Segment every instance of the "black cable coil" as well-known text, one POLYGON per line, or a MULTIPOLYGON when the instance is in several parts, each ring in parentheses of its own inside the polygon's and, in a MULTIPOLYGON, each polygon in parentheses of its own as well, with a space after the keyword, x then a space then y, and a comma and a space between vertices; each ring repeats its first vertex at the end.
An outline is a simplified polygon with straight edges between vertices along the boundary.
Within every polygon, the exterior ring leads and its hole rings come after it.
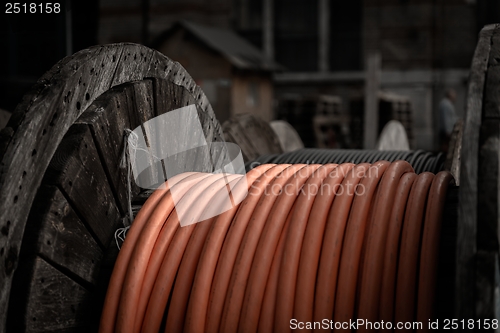
POLYGON ((432 153, 421 150, 411 151, 389 151, 367 150, 322 149, 310 148, 307 148, 281 154, 263 155, 253 161, 247 163, 245 167, 247 171, 259 165, 268 163, 277 164, 292 164, 297 163, 310 164, 345 163, 349 162, 357 164, 362 163, 373 163, 380 160, 385 160, 391 162, 398 160, 404 160, 409 162, 413 167, 416 173, 428 172, 437 173, 442 170, 445 158, 444 153, 432 153))

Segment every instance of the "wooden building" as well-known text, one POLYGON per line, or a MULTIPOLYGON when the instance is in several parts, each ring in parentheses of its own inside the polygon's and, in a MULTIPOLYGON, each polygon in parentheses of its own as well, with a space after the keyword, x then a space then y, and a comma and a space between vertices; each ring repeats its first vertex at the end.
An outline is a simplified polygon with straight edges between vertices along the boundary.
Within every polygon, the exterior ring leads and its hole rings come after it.
POLYGON ((191 75, 195 81, 205 92, 214 109, 219 120, 224 121, 234 114, 249 113, 257 116, 269 122, 273 117, 273 83, 272 78, 273 72, 282 69, 277 63, 270 61, 254 46, 230 30, 204 26, 185 21, 181 21, 175 24, 153 42, 153 47, 174 60, 179 62, 191 75))

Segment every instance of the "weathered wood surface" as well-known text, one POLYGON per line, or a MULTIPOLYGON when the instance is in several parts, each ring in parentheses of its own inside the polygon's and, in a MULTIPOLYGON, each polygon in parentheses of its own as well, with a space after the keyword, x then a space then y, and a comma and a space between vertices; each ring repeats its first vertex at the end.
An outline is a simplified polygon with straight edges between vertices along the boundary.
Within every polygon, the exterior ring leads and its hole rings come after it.
MULTIPOLYGON (((129 84, 125 84, 120 86, 113 88, 108 92, 100 96, 84 113, 76 122, 78 124, 88 124, 96 145, 97 151, 104 162, 103 166, 110 181, 111 186, 119 207, 121 213, 126 215, 128 202, 127 187, 127 169, 121 168, 117 162, 121 160, 124 147, 124 143, 125 129, 129 129, 140 124, 131 124, 129 116, 129 109, 133 108, 133 103, 131 98, 133 94, 133 87, 129 84)), ((134 182, 132 182, 132 192, 138 192, 139 191, 134 182)))
MULTIPOLYGON (((34 250, 38 256, 42 257, 86 284, 96 284, 99 266, 94 265, 102 259, 103 251, 58 187, 44 185, 40 190, 29 218, 29 229, 27 228, 23 241, 29 252, 29 246, 35 246, 34 250)), ((26 265, 28 261, 22 261, 19 265, 26 265)))
POLYGON ((481 220, 478 210, 478 192, 480 192, 479 166, 480 132, 483 115, 483 102, 485 90, 485 76, 491 56, 492 34, 498 30, 498 25, 488 25, 481 31, 479 41, 472 62, 469 83, 463 134, 461 157, 459 211, 457 237, 457 251, 456 294, 455 318, 470 318, 481 317, 481 313, 476 313, 478 299, 475 297, 479 294, 476 289, 476 282, 481 279, 476 274, 476 257, 478 246, 478 224, 481 220))
POLYGON ((300 149, 304 149, 304 145, 299 135, 295 129, 291 125, 291 124, 283 120, 277 120, 269 122, 271 127, 277 136, 281 146, 283 152, 289 152, 300 149))
POLYGON ((477 237, 475 305, 476 313, 476 318, 483 319, 487 318, 500 320, 500 297, 498 290, 500 281, 498 261, 500 246, 500 217, 499 206, 500 166, 500 101, 499 97, 500 87, 500 24, 490 28, 490 49, 484 87, 482 117, 479 140, 477 180, 477 237))
POLYGON ((226 141, 235 143, 240 147, 244 161, 246 162, 254 160, 262 155, 281 153, 283 152, 277 136, 268 123, 250 114, 241 114, 235 116, 223 123, 223 129, 226 141))
POLYGON ((113 224, 105 221, 117 221, 120 216, 110 187, 100 159, 96 149, 88 126, 75 124, 69 130, 54 155, 48 167, 44 183, 58 186, 67 198, 76 212, 88 226, 91 233, 95 235, 99 243, 103 248, 107 247, 115 228, 113 224))
POLYGON ((60 271, 40 257, 34 258, 33 270, 34 274, 27 274, 32 279, 29 281, 24 281, 22 277, 14 282, 14 286, 20 282, 28 283, 29 293, 26 293, 22 301, 26 310, 22 309, 15 311, 9 319, 8 326, 8 330, 12 332, 55 332, 84 330, 88 323, 85 311, 85 301, 86 289, 68 277, 60 271))
MULTIPOLYGON (((0 131, 0 230, 9 230, 0 234, 0 255, 2 262, 0 266, 0 280, 2 284, 0 291, 0 332, 5 331, 5 323, 9 295, 13 274, 17 267, 20 248, 28 215, 36 194, 49 163, 67 131, 84 111, 88 109, 98 98, 113 87, 138 80, 151 79, 143 85, 149 85, 149 90, 156 88, 152 82, 165 81, 167 86, 178 86, 196 103, 199 113, 211 122, 202 126, 210 128, 210 137, 222 138, 222 131, 204 94, 182 67, 158 52, 136 44, 112 44, 83 50, 62 60, 43 76, 23 99, 14 112, 6 128, 0 131)), ((113 200, 124 193, 112 185, 113 200)), ((147 96, 149 91, 141 96, 146 96, 146 102, 155 105, 160 103, 147 96)), ((113 168, 103 163, 105 174, 111 175, 113 168)), ((104 235, 98 242, 103 244, 110 239, 111 235, 104 235)), ((107 149, 102 146, 96 150, 102 155, 108 154, 107 149)), ((123 204, 119 204, 119 211, 123 214, 123 204)), ((95 142, 97 146, 101 145, 102 139, 95 142)), ((94 131, 91 136, 97 139, 97 135, 94 131)), ((88 123, 80 125, 88 128, 88 123)), ((170 98, 167 94, 163 98, 170 98)))
POLYGON ((445 162, 443 168, 443 170, 449 171, 454 177, 458 187, 460 184, 460 168, 461 154, 463 134, 463 119, 459 118, 455 124, 450 139, 449 146, 445 162))

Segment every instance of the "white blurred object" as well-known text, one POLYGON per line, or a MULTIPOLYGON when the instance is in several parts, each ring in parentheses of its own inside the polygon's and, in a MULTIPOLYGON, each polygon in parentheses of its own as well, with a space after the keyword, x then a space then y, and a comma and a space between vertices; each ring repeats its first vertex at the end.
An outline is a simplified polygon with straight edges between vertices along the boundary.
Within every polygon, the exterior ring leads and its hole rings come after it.
POLYGON ((293 151, 304 148, 304 145, 300 137, 297 132, 288 122, 281 120, 270 121, 270 126, 276 134, 278 138, 283 151, 284 152, 288 152, 293 151))
POLYGON ((410 150, 407 134, 403 125, 399 121, 395 120, 390 120, 384 127, 379 137, 376 147, 377 150, 410 150))

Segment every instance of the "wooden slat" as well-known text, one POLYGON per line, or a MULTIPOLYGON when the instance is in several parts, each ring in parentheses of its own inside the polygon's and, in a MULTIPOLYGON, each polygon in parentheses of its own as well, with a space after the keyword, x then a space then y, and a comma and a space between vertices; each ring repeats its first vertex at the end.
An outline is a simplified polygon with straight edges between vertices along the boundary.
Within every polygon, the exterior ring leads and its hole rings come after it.
POLYGON ((461 171, 460 170, 459 217, 457 236, 457 250, 456 301, 455 318, 474 318, 475 312, 474 306, 475 302, 475 272, 476 266, 475 262, 477 225, 477 186, 478 164, 479 133, 481 121, 483 94, 485 79, 485 72, 487 67, 490 50, 492 32, 495 26, 491 25, 484 28, 481 32, 472 62, 468 91, 462 146, 461 171))
POLYGON ((9 330, 13 332, 47 332, 84 331, 87 325, 87 321, 83 312, 85 306, 87 290, 72 280, 41 258, 37 257, 34 261, 32 274, 29 275, 30 280, 24 305, 18 312, 10 314, 9 319, 9 330))
POLYGON ((499 237, 500 237, 499 223, 500 215, 498 210, 499 196, 498 189, 500 178, 499 172, 500 164, 500 119, 493 119, 485 118, 481 125, 481 132, 479 144, 478 178, 477 183, 478 188, 477 193, 478 212, 477 227, 477 249, 485 251, 498 251, 500 243, 499 237))
POLYGON ((243 133, 244 130, 239 123, 239 122, 234 119, 230 119, 223 124, 223 131, 228 134, 225 141, 230 141, 230 137, 235 141, 231 141, 239 146, 242 152, 243 160, 244 158, 245 163, 256 159, 259 155, 255 148, 251 142, 243 133))
POLYGON ((66 199, 57 187, 51 186, 43 186, 37 197, 37 209, 32 212, 28 221, 25 239, 32 239, 36 244, 36 253, 66 271, 77 276, 90 284, 95 284, 99 269, 96 265, 102 258, 103 252, 69 204, 66 199))
POLYGON ((61 190, 73 208, 88 226, 91 232, 97 239, 101 246, 106 247, 113 235, 119 215, 113 195, 96 149, 88 125, 76 124, 70 128, 61 145, 57 150, 47 170, 47 183, 57 185, 61 190))
MULTIPOLYGON (((93 103, 76 122, 78 124, 88 124, 92 133, 96 147, 103 162, 103 166, 109 179, 114 194, 119 205, 120 211, 125 214, 127 213, 128 198, 127 193, 127 169, 121 168, 119 161, 121 160, 124 147, 124 141, 125 129, 133 129, 129 117, 129 109, 134 108, 132 100, 133 94, 133 88, 131 84, 126 84, 114 88, 104 94, 93 103)), ((133 181, 131 183, 133 196, 140 191, 133 181)))
MULTIPOLYGON (((492 252, 478 251, 476 261, 476 270, 477 274, 476 279, 476 315, 476 319, 484 323, 487 318, 490 322, 493 318, 498 320, 498 314, 500 310, 500 295, 498 292, 498 287, 500 283, 499 256, 497 251, 492 252)), ((487 331, 495 332, 499 330, 491 328, 487 331)))
POLYGON ((500 161, 500 100, 497 95, 500 85, 500 24, 493 28, 490 40, 490 48, 483 99, 483 111, 480 132, 478 157, 477 192, 477 246, 476 263, 475 314, 477 319, 500 319, 499 296, 496 290, 500 282, 498 260, 498 253, 500 246, 500 217, 498 205, 499 201, 500 161))
MULTIPOLYGON (((500 64, 493 67, 489 67, 487 72, 485 89, 484 94, 484 116, 488 118, 500 118, 500 64)), ((498 36, 496 43, 500 44, 500 36, 498 36)), ((500 59, 500 53, 496 56, 500 59)))
POLYGON ((249 114, 243 114, 238 116, 238 120, 243 128, 244 129, 244 133, 251 142, 256 149, 259 155, 279 153, 282 153, 282 150, 279 144, 279 141, 276 135, 273 131, 269 124, 261 119, 256 117, 249 114))

